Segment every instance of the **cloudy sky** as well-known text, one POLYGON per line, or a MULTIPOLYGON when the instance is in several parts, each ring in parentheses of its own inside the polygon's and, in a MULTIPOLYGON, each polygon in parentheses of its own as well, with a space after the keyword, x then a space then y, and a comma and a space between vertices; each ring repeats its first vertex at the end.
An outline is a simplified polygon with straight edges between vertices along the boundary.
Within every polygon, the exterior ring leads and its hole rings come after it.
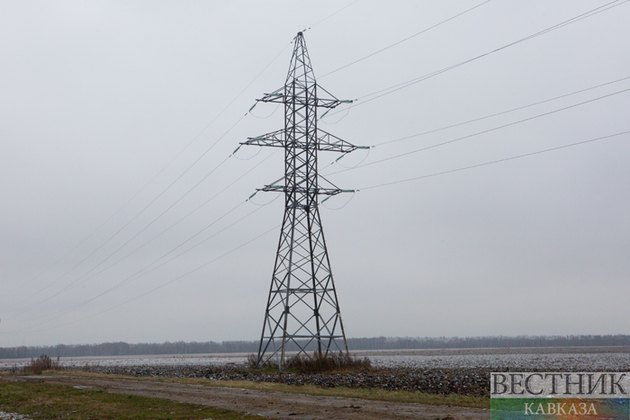
POLYGON ((319 172, 340 187, 358 191, 334 197, 322 204, 322 218, 347 336, 427 336, 629 334, 627 297, 630 292, 630 50, 629 1, 593 0, 394 1, 336 1, 172 1, 1 1, 0 15, 0 346, 67 343, 253 340, 259 339, 284 205, 278 194, 260 193, 246 201, 255 190, 283 175, 283 155, 272 148, 236 147, 248 137, 283 128, 283 107, 261 103, 248 113, 256 98, 283 85, 296 32, 303 31, 318 83, 339 98, 356 100, 321 118, 319 127, 357 145, 374 146, 343 157, 320 153, 319 172))

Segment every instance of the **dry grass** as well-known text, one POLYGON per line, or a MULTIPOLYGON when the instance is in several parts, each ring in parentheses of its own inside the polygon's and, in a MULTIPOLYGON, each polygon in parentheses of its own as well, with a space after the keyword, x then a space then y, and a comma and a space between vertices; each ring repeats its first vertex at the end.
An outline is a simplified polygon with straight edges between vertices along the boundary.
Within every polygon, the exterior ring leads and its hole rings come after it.
POLYGON ((321 352, 314 352, 312 357, 302 354, 298 354, 287 361, 287 368, 296 372, 309 374, 313 373, 332 372, 345 372, 368 371, 371 369, 371 361, 367 358, 362 359, 344 354, 338 353, 329 354, 327 355, 321 352))
POLYGON ((43 353, 39 358, 35 359, 31 358, 31 361, 29 365, 24 366, 23 371, 24 374, 36 374, 38 375, 45 371, 59 368, 58 362, 53 362, 51 358, 43 353))
MULTIPOLYGON (((302 353, 296 355, 288 359, 286 363, 286 371, 293 373, 302 373, 306 374, 342 372, 346 373, 355 372, 366 372, 372 369, 371 362, 367 357, 361 358, 341 353, 326 353, 315 351, 312 356, 302 353)), ((247 365, 251 370, 278 371, 278 364, 274 361, 269 361, 264 364, 261 369, 256 369, 257 359, 256 355, 250 354, 247 360, 247 365)))
POLYGON ((444 405, 477 408, 490 408, 490 398, 455 395, 429 394, 412 391, 390 391, 381 389, 349 388, 342 387, 326 388, 314 385, 303 385, 297 386, 278 383, 245 381, 204 380, 207 385, 214 386, 250 389, 264 391, 270 391, 323 396, 327 396, 364 399, 368 400, 387 401, 405 403, 413 403, 433 405, 444 405))

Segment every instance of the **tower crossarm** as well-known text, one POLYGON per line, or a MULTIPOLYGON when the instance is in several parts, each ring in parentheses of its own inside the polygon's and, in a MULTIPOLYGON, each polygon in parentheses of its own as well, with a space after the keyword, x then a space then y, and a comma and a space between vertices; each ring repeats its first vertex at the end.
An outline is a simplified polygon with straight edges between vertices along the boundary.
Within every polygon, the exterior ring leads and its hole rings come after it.
MULTIPOLYGON (((345 153, 349 153, 358 149, 366 149, 369 147, 361 146, 356 146, 338 137, 319 129, 318 134, 317 149, 321 151, 331 151, 345 153)), ((260 136, 252 137, 248 137, 247 141, 239 143, 243 145, 250 145, 276 147, 286 147, 285 134, 285 129, 281 129, 260 136)), ((305 143, 297 142, 293 146, 303 149, 307 147, 305 143)))
POLYGON ((266 185, 262 188, 256 191, 271 192, 279 192, 290 193, 307 194, 313 192, 320 195, 324 195, 331 196, 336 195, 342 193, 347 193, 356 192, 353 190, 342 189, 336 188, 320 188, 312 189, 309 191, 305 188, 298 187, 294 188, 289 188, 283 185, 275 184, 269 184, 271 185, 266 185))
MULTIPOLYGON (((317 107, 332 109, 343 103, 352 103, 352 100, 339 100, 318 84, 316 84, 316 90, 325 92, 330 97, 317 97, 316 104, 317 107)), ((284 104, 296 99, 294 98, 286 98, 285 93, 286 86, 284 86, 270 93, 265 93, 262 98, 256 100, 256 102, 280 103, 284 104)))
POLYGON ((285 130, 281 129, 270 133, 255 137, 248 137, 246 141, 239 144, 244 145, 255 145, 260 146, 281 147, 285 147, 285 134, 284 136, 285 130))
POLYGON ((257 98, 257 102, 262 102, 281 103, 285 103, 284 92, 284 86, 270 93, 265 93, 262 98, 258 99, 257 98))
POLYGON ((356 146, 338 137, 319 129, 318 132, 318 150, 325 151, 334 151, 344 153, 348 153, 358 149, 367 148, 360 146, 356 146))
POLYGON ((321 94, 318 94, 317 102, 317 106, 320 107, 332 109, 343 103, 352 103, 352 100, 340 100, 318 84, 317 83, 317 88, 318 92, 325 92, 329 97, 321 97, 321 94))

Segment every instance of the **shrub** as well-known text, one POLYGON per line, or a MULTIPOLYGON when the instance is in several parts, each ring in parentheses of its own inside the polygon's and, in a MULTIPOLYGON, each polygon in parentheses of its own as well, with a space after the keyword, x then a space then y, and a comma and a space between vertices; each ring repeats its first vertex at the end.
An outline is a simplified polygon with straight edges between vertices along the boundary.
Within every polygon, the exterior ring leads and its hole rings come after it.
POLYGON ((262 366, 257 366, 258 357, 257 354, 248 354, 247 360, 245 364, 247 368, 252 369, 260 369, 269 370, 273 371, 278 369, 278 363, 274 360, 268 360, 264 362, 262 366))
MULTIPOLYGON (((327 354, 316 350, 311 357, 305 353, 301 353, 290 358, 285 362, 285 367, 291 371, 302 373, 317 373, 337 371, 368 371, 372 369, 371 362, 367 357, 363 358, 354 357, 343 353, 335 353, 331 352, 327 354)), ((250 369, 256 369, 257 359, 257 354, 250 354, 247 358, 246 366, 250 369)), ((274 370, 278 370, 278 363, 274 360, 269 360, 258 368, 274 370)))
POLYGON ((315 373, 337 371, 362 371, 371 369, 371 362, 367 357, 362 359, 341 353, 326 353, 315 351, 312 357, 305 354, 298 354, 287 361, 287 367, 292 370, 302 373, 315 373))
POLYGON ((246 367, 250 369, 254 369, 256 368, 257 360, 257 355, 255 354, 250 354, 247 356, 246 367))
POLYGON ((53 369, 58 367, 58 363, 54 363, 48 355, 43 354, 39 358, 35 359, 31 359, 30 365, 25 366, 24 373, 36 374, 40 374, 44 371, 53 369))

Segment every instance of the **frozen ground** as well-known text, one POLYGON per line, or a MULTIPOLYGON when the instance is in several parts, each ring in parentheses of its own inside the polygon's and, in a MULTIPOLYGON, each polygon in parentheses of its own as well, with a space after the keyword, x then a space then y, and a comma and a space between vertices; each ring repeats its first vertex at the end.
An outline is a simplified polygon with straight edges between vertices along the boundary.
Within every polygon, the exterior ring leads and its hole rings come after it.
MULTIPOLYGON (((194 355, 155 355, 133 356, 112 356, 90 357, 63 357, 59 359, 60 365, 70 367, 101 366, 157 366, 198 365, 215 365, 219 366, 245 363, 247 358, 247 354, 196 354, 194 355)), ((27 359, 0 359, 0 370, 4 370, 23 366, 30 363, 31 358, 27 359)))
MULTIPOLYGON (((360 357, 370 357, 374 367, 395 368, 481 368, 503 370, 519 370, 528 371, 532 370, 613 371, 630 371, 630 347, 600 347, 595 348, 486 349, 413 350, 363 351, 353 353, 360 357)), ((105 367, 112 366, 224 366, 244 364, 247 359, 247 354, 234 354, 163 355, 60 358, 59 362, 63 366, 74 367, 95 366, 105 367)), ((18 368, 30 362, 30 359, 0 359, 0 369, 18 368)))
POLYGON ((495 369, 499 368, 513 370, 519 369, 524 371, 539 370, 604 371, 624 371, 630 369, 630 353, 611 353, 605 354, 599 353, 565 354, 542 354, 502 354, 480 355, 456 355, 434 356, 406 355, 395 355, 369 356, 372 361, 373 366, 391 368, 395 367, 412 368, 482 368, 495 369))

